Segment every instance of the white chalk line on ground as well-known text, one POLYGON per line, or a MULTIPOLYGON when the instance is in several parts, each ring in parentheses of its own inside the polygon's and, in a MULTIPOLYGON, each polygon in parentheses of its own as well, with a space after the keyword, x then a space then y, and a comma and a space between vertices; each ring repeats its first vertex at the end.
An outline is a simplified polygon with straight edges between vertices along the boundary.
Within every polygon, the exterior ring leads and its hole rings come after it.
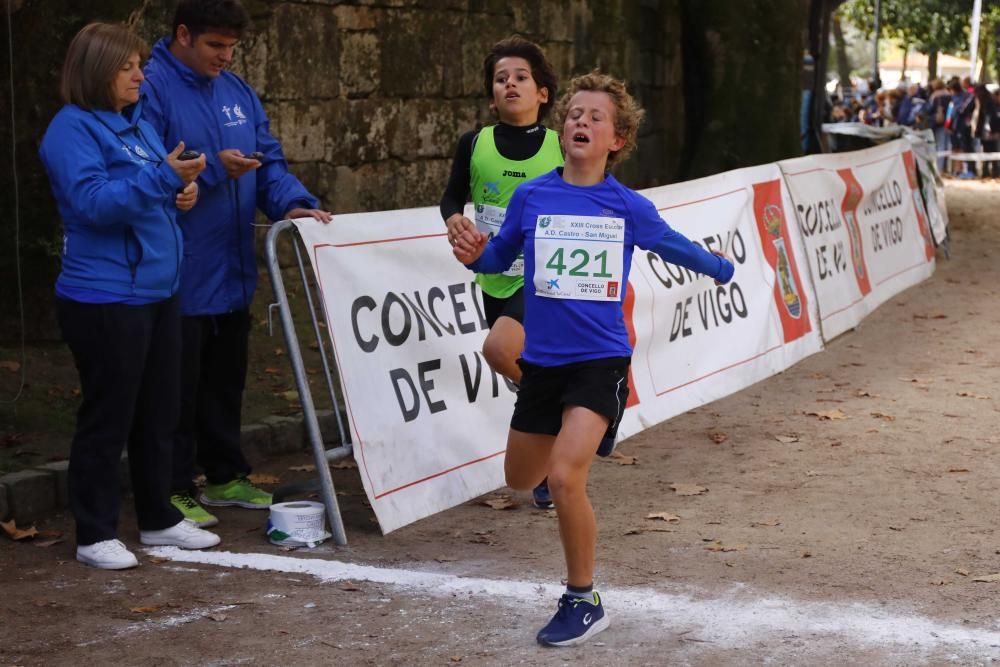
MULTIPOLYGON (((989 655, 1000 656, 1000 632, 984 628, 972 628, 917 615, 908 615, 867 603, 810 602, 786 598, 764 597, 744 588, 737 597, 698 599, 648 588, 602 588, 606 606, 614 617, 628 615, 637 624, 658 624, 670 627, 699 625, 698 635, 701 641, 711 641, 716 648, 745 647, 764 638, 793 634, 803 637, 838 638, 852 645, 924 651, 949 650, 982 657, 989 655)), ((344 581, 365 581, 419 590, 438 597, 447 597, 457 593, 490 595, 497 604, 529 604, 534 601, 543 615, 550 613, 553 602, 564 590, 561 586, 514 580, 489 579, 404 569, 376 567, 322 559, 217 551, 187 551, 172 547, 158 547, 145 550, 151 555, 176 561, 226 567, 311 575, 325 582, 344 581)))

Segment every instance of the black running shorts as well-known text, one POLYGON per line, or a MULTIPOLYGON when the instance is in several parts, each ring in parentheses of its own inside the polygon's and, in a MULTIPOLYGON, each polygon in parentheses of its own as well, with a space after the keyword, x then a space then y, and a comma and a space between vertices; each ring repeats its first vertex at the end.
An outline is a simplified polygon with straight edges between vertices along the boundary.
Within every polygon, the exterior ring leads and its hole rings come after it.
POLYGON ((557 436, 561 427, 563 408, 569 404, 584 407, 609 418, 609 425, 604 437, 614 438, 624 411, 628 394, 628 377, 629 357, 612 357, 551 367, 538 366, 520 359, 517 362, 523 373, 511 423, 512 430, 557 436))
POLYGON ((522 287, 509 297, 505 298, 496 298, 482 292, 484 310, 488 325, 491 329, 499 317, 504 316, 510 317, 523 325, 524 317, 524 288, 522 287))

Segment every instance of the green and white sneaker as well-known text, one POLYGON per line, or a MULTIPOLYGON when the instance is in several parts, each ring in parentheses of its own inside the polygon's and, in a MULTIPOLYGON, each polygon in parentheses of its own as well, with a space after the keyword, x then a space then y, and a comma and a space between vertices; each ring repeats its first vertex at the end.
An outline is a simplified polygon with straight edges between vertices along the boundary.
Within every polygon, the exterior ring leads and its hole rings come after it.
POLYGON ((272 495, 255 486, 246 477, 241 477, 224 484, 206 484, 199 498, 201 503, 211 506, 236 506, 249 509, 268 509, 272 502, 272 495))
POLYGON ((184 518, 200 528, 204 528, 213 526, 219 523, 218 518, 208 512, 195 500, 191 494, 187 492, 171 495, 170 500, 171 504, 181 512, 184 518))

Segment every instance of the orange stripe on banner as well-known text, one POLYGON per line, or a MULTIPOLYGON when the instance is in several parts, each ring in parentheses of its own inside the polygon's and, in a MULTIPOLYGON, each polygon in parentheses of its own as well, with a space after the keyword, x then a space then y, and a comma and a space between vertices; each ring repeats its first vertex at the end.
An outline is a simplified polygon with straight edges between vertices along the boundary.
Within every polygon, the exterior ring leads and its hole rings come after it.
POLYGON ((342 248, 395 242, 431 238, 443 237, 447 236, 447 232, 443 233, 411 236, 382 239, 340 244, 316 244, 313 249, 329 247, 342 248))
POLYGON ((712 372, 684 383, 664 390, 656 393, 656 396, 661 396, 685 387, 725 371, 750 362, 760 358, 776 350, 782 349, 783 345, 779 344, 747 359, 739 361, 724 367, 718 369, 712 372))
POLYGON ((389 490, 375 496, 376 499, 380 499, 399 491, 436 478, 465 467, 491 459, 506 452, 506 448, 480 458, 463 463, 448 469, 389 490))
POLYGON ((724 197, 735 193, 744 191, 746 188, 739 188, 727 192, 696 200, 681 203, 657 209, 658 212, 684 207, 691 205, 724 197))

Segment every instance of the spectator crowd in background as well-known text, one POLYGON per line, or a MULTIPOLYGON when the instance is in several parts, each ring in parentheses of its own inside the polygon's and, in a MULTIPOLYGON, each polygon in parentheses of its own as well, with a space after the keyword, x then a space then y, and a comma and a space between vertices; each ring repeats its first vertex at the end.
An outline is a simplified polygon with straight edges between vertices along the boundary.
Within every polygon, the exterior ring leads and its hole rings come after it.
MULTIPOLYGON (((938 154, 938 165, 941 172, 968 179, 976 175, 962 162, 954 162, 955 172, 946 171, 946 156, 948 152, 959 153, 997 152, 1000 148, 1000 88, 992 91, 984 84, 975 84, 967 77, 954 77, 950 80, 932 79, 926 87, 915 83, 892 89, 881 89, 872 82, 843 97, 835 95, 830 98, 825 123, 856 122, 879 127, 896 124, 919 130, 928 129, 933 130, 938 154)), ((1000 162, 984 162, 983 176, 1000 177, 1000 162)))

